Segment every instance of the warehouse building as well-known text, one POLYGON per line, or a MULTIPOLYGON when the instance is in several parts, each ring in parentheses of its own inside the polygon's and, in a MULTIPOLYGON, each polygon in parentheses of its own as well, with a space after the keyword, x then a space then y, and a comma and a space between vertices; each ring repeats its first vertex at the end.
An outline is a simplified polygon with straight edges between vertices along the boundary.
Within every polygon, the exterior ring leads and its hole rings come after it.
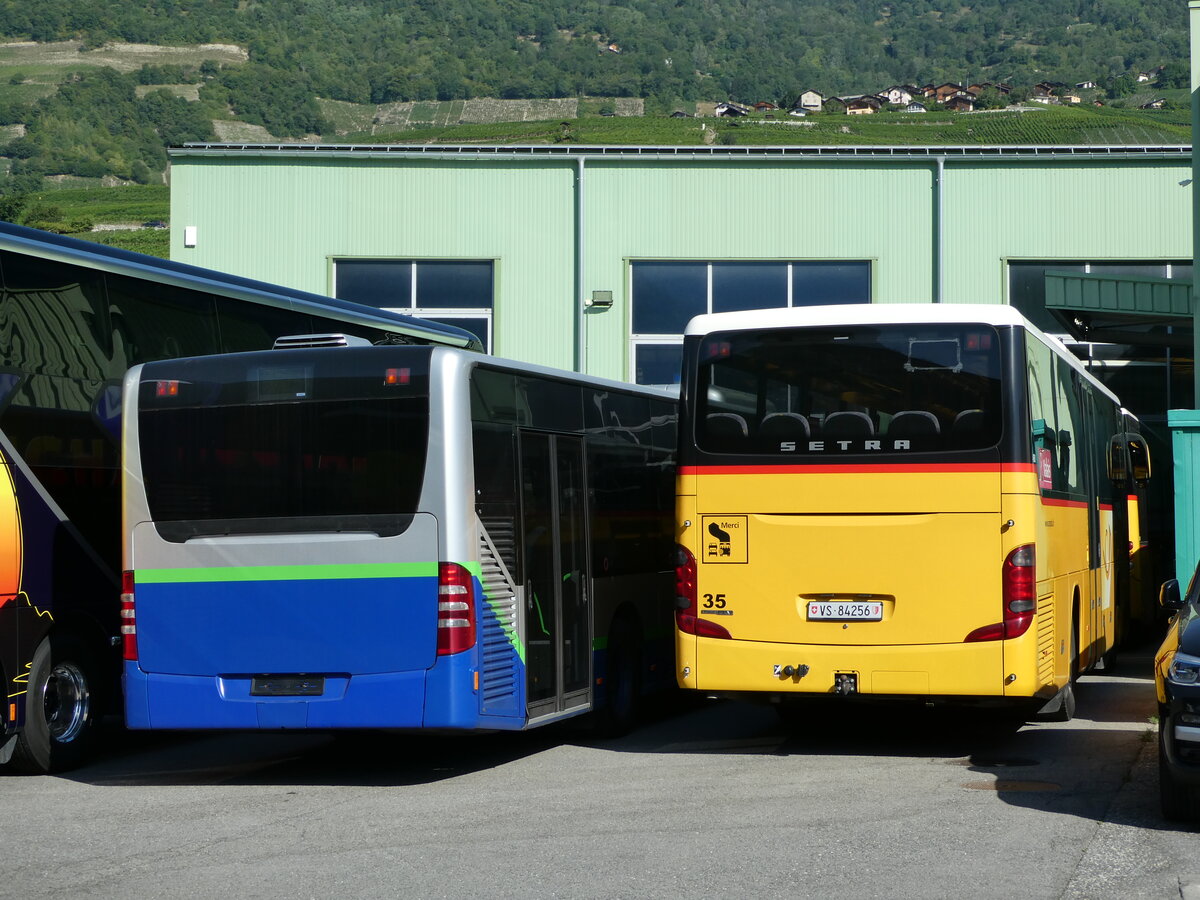
MULTIPOLYGON (((1061 336, 1142 419, 1164 464, 1171 455, 1166 410, 1192 406, 1192 158, 1188 146, 720 147, 245 145, 199 144, 172 149, 172 259, 458 325, 473 331, 497 355, 646 384, 676 380, 681 334, 690 316, 709 311, 832 303, 945 302, 1012 303, 1048 332, 1061 336)), ((1170 508, 1170 464, 1157 468, 1159 502, 1170 508)))

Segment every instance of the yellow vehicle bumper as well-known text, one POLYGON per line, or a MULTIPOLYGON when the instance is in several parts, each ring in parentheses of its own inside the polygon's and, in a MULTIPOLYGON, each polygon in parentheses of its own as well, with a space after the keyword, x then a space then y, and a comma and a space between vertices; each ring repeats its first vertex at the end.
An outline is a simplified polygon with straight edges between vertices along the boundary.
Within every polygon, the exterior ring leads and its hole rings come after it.
POLYGON ((836 694, 839 674, 853 674, 856 693, 886 696, 970 697, 1015 698, 1047 695, 1047 687, 1035 683, 1038 679, 1005 670, 1003 641, 990 642, 889 647, 869 646, 821 646, 698 638, 680 635, 678 680, 681 687, 716 692, 753 692, 811 694, 836 694), (789 675, 784 669, 789 665, 796 671, 789 675))

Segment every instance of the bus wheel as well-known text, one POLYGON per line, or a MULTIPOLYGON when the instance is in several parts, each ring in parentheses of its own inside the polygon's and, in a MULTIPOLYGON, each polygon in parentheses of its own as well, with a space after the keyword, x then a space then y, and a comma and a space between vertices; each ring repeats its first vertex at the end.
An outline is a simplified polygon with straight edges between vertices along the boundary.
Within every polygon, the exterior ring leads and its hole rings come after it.
POLYGON ((1076 701, 1074 691, 1073 682, 1069 682, 1039 716, 1040 720, 1054 722, 1068 722, 1073 719, 1076 709, 1076 701))
POLYGON ((37 774, 45 774, 77 767, 86 759, 94 741, 99 712, 94 662, 85 645, 71 635, 51 635, 40 644, 35 652, 29 674, 25 726, 18 738, 12 760, 14 767, 21 771, 37 774))
POLYGON ((610 631, 607 652, 606 703, 599 712, 597 722, 598 732, 605 737, 618 737, 628 733, 637 723, 640 689, 640 637, 637 627, 627 618, 622 617, 615 620, 610 631))

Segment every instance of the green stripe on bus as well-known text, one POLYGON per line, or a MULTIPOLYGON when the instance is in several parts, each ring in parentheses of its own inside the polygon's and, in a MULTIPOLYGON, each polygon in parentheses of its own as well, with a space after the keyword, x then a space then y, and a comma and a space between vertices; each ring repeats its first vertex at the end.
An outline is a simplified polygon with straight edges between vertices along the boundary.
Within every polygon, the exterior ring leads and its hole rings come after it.
POLYGON ((413 562, 407 563, 242 566, 165 569, 135 569, 135 582, 143 584, 226 582, 369 579, 408 577, 438 577, 438 566, 436 562, 413 562))

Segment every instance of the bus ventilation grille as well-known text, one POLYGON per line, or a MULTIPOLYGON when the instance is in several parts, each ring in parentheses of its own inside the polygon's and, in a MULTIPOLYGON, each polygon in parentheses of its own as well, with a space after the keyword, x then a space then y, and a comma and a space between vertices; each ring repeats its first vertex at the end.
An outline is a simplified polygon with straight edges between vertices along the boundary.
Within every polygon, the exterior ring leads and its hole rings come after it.
POLYGON ((482 606, 480 637, 481 669, 481 713, 495 715, 518 715, 517 652, 517 598, 513 583, 494 546, 481 528, 480 546, 481 582, 485 597, 482 606))
POLYGON ((293 349, 316 348, 360 346, 371 346, 371 342, 363 338, 344 334, 330 333, 328 334, 296 335, 282 336, 276 339, 273 345, 273 349, 293 349))
POLYGON ((1054 633, 1055 625, 1053 613, 1054 611, 1053 594, 1039 599, 1037 614, 1038 633, 1039 677, 1042 684, 1050 683, 1053 679, 1054 673, 1054 652, 1055 640, 1054 633))

